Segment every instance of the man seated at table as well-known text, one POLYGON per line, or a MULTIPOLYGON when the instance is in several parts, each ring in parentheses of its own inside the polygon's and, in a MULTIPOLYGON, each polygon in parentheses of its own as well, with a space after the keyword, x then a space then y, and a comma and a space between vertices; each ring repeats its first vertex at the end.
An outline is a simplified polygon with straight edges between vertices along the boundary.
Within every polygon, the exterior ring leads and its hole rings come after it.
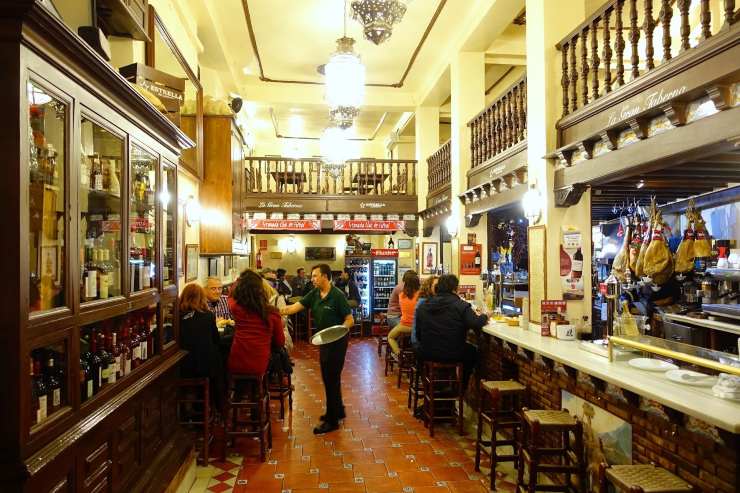
POLYGON ((307 293, 306 288, 308 281, 303 267, 297 268, 296 275, 291 279, 290 283, 293 294, 293 296, 302 296, 307 293))
POLYGON ((477 358, 476 348, 466 341, 468 329, 479 331, 487 324, 488 316, 484 314, 477 315, 469 303, 463 300, 457 295, 458 279, 455 275, 447 274, 440 277, 436 287, 436 295, 426 300, 423 304, 419 305, 415 315, 416 335, 420 348, 420 356, 422 360, 446 363, 463 362, 463 389, 467 388, 467 382, 476 364, 477 358))
POLYGON ((354 301, 359 304, 360 302, 360 293, 349 268, 344 268, 339 278, 335 284, 338 289, 343 292, 349 301, 354 301))
POLYGON ((207 297, 207 305, 209 309, 215 316, 217 321, 222 320, 233 320, 233 316, 229 308, 228 301, 228 297, 223 293, 223 285, 220 279, 216 277, 208 277, 206 281, 206 285, 205 289, 207 297))

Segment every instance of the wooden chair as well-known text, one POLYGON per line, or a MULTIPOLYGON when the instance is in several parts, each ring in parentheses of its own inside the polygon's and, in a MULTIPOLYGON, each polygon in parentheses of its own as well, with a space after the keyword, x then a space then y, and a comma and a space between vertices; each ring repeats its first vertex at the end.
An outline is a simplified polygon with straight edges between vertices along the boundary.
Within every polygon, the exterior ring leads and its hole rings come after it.
POLYGON ((424 392, 423 393, 422 376, 423 371, 422 364, 414 353, 414 365, 411 373, 409 377, 408 402, 407 407, 410 408, 416 415, 419 398, 423 398, 424 392))
POLYGON ((193 427, 201 427, 200 436, 195 443, 201 443, 199 457, 199 463, 208 466, 210 455, 210 447, 214 438, 212 424, 213 419, 210 406, 210 384, 208 378, 180 378, 177 382, 178 389, 177 398, 177 418, 180 425, 186 428, 193 427), (202 409, 194 409, 198 407, 202 409))

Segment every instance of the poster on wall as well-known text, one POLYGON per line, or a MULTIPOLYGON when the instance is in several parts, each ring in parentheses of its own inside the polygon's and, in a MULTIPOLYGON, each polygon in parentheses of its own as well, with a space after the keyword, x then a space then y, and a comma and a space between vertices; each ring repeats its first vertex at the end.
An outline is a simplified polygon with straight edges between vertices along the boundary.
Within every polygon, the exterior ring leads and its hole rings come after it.
POLYGON ((422 261, 422 274, 433 274, 436 270, 438 254, 437 249, 437 243, 423 243, 422 248, 421 263, 422 261))
POLYGON ((560 247, 560 273, 563 298, 567 300, 582 300, 584 296, 583 261, 582 244, 582 236, 581 232, 573 228, 568 228, 563 231, 562 240, 560 247))
POLYGON ((471 245, 460 245, 460 274, 465 275, 481 275, 482 255, 482 244, 473 244, 471 245))

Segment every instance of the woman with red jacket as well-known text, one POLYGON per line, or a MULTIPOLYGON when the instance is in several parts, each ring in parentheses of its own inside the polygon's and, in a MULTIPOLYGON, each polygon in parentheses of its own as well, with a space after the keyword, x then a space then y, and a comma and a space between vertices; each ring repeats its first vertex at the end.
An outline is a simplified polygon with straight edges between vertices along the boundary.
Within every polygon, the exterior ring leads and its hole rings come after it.
POLYGON ((285 343, 282 320, 278 310, 269 303, 262 285, 262 278, 253 271, 247 270, 241 274, 229 299, 229 306, 235 320, 235 329, 228 362, 229 372, 236 374, 264 374, 267 369, 270 356, 272 349, 280 349, 285 343))

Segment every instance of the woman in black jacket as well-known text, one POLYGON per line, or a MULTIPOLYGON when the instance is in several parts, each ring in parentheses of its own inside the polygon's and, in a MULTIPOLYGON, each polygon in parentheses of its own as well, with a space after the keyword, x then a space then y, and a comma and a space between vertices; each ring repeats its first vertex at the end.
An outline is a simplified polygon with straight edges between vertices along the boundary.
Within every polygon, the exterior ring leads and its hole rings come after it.
POLYGON ((221 405, 223 390, 224 372, 219 351, 219 338, 215 315, 208 309, 206 293, 202 287, 194 282, 185 286, 181 295, 179 303, 180 318, 180 347, 188 352, 180 365, 180 375, 184 378, 209 378, 211 399, 216 405, 217 409, 221 410, 221 405))
POLYGON ((449 363, 462 362, 464 370, 463 381, 464 388, 467 388, 468 379, 476 364, 477 358, 476 347, 466 342, 468 329, 479 331, 487 324, 488 316, 484 314, 476 315, 469 303, 463 300, 457 295, 458 281, 456 276, 448 274, 440 277, 436 287, 436 295, 428 299, 417 308, 415 323, 416 327, 416 335, 420 348, 420 357, 425 361, 431 361, 449 363))

